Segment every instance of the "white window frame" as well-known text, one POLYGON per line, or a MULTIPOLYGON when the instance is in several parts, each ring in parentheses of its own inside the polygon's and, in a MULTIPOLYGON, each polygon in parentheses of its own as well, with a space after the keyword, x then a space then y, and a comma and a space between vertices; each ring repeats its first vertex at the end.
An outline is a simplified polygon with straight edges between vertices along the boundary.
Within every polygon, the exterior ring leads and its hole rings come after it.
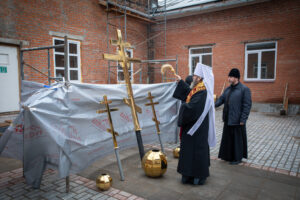
MULTIPOLYGON (((69 54, 67 60, 68 58, 68 79, 71 82, 76 82, 81 83, 81 54, 80 41, 79 41, 68 39, 68 46, 69 54), (70 56, 77 56, 77 64, 78 68, 74 69, 75 68, 70 68, 70 56), (70 80, 70 75, 70 71, 78 71, 78 80, 70 80), (71 53, 70 52, 69 46, 70 42, 72 44, 76 44, 77 46, 77 54, 71 53)), ((56 74, 56 70, 64 70, 64 67, 56 67, 56 64, 55 55, 64 55, 64 52, 56 52, 54 48, 53 50, 53 54, 54 66, 54 76, 57 77, 56 74)), ((64 40, 63 38, 53 37, 53 45, 55 45, 55 40, 65 41, 64 40)))
MULTIPOLYGON (((120 70, 118 66, 119 64, 117 61, 117 82, 121 84, 125 83, 125 78, 124 76, 124 80, 120 80, 119 77, 119 72, 123 72, 123 68, 121 69, 120 70)), ((130 63, 130 69, 127 71, 131 71, 131 75, 130 80, 131 78, 131 83, 135 82, 134 81, 133 70, 133 63, 130 63)), ((125 49, 125 52, 130 52, 131 58, 133 58, 133 49, 125 49)))
POLYGON ((212 64, 211 68, 213 65, 213 59, 212 46, 199 46, 201 47, 197 47, 189 48, 189 75, 193 75, 192 68, 192 57, 199 57, 199 62, 202 63, 202 56, 205 55, 211 55, 211 64, 212 62, 211 66, 212 64), (211 53, 204 53, 196 54, 192 54, 191 51, 195 49, 203 49, 206 48, 211 48, 211 53))
MULTIPOLYGON (((245 67, 244 80, 248 82, 252 82, 250 81, 257 82, 271 82, 275 81, 276 77, 277 55, 277 41, 268 41, 268 42, 250 43, 246 44, 245 47, 245 67), (274 72, 274 78, 272 79, 262 79, 261 76, 262 63, 261 62, 262 52, 268 52, 271 51, 275 51, 274 72), (254 54, 252 53, 257 53, 258 55, 258 72, 257 77, 259 78, 248 78, 248 54, 254 54), (269 49, 251 50, 247 50, 247 47, 250 45, 262 44, 266 44, 268 43, 275 43, 275 48, 269 49)), ((265 67, 266 69, 266 66, 265 67)))

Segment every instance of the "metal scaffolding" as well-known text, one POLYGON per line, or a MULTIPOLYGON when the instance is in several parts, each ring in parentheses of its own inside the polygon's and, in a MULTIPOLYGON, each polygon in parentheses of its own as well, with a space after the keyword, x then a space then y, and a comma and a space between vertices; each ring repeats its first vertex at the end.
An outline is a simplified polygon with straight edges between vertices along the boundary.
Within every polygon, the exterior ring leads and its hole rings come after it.
MULTIPOLYGON (((172 62, 176 62, 176 73, 178 66, 178 59, 176 55, 171 58, 167 58, 166 46, 167 46, 166 42, 167 38, 166 29, 167 24, 166 9, 166 0, 164 0, 164 10, 163 14, 164 16, 164 20, 160 22, 155 22, 148 18, 153 13, 152 6, 153 0, 148 0, 148 4, 146 7, 146 13, 136 10, 127 6, 127 0, 117 0, 113 1, 107 0, 100 3, 104 6, 106 6, 106 15, 107 49, 107 53, 112 53, 110 47, 109 41, 111 37, 110 34, 110 27, 121 29, 124 35, 124 41, 128 40, 127 39, 127 15, 139 18, 149 22, 147 26, 147 40, 135 46, 138 46, 146 42, 147 42, 147 61, 143 60, 141 65, 140 63, 137 72, 133 72, 133 76, 139 73, 139 81, 134 83, 144 83, 143 79, 146 78, 146 83, 154 83, 159 79, 155 77, 160 75, 160 70, 156 70, 161 67, 156 65, 159 63, 172 62), (162 34, 162 33, 153 36, 151 35, 152 29, 151 22, 161 26, 163 29, 164 37, 164 60, 155 60, 154 38, 155 38, 162 34), (116 19, 119 21, 118 25, 111 23, 116 21, 116 19), (121 20, 123 21, 124 25, 121 25, 121 20)), ((108 84, 112 83, 112 77, 116 77, 118 80, 118 67, 116 62, 108 61, 108 84)), ((161 81, 166 81, 169 79, 167 76, 163 77, 163 75, 161 81)))
POLYGON ((20 58, 21 76, 21 80, 24 80, 24 66, 27 66, 48 78, 48 85, 51 85, 51 81, 54 80, 58 80, 62 78, 53 77, 51 76, 51 72, 50 67, 51 69, 50 54, 50 49, 52 49, 64 47, 64 77, 65 81, 69 81, 68 70, 68 57, 69 53, 68 44, 68 39, 66 35, 64 38, 64 44, 55 45, 51 46, 36 47, 30 48, 21 48, 20 51, 20 58), (24 52, 34 51, 38 51, 41 50, 47 50, 47 56, 48 74, 46 74, 35 67, 29 64, 24 61, 24 52))

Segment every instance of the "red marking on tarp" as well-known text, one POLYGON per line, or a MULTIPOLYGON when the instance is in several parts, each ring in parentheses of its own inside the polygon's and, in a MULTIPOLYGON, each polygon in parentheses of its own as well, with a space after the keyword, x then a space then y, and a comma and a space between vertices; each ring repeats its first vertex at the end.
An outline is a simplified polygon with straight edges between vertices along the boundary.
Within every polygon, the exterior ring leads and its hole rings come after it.
POLYGON ((18 134, 23 134, 23 124, 17 124, 15 127, 15 133, 18 134))
POLYGON ((121 118, 127 122, 132 122, 132 118, 130 117, 131 116, 123 112, 121 112, 120 115, 121 118))
POLYGON ((104 120, 100 120, 95 118, 93 119, 92 120, 92 124, 96 126, 96 127, 102 129, 100 130, 106 131, 107 129, 107 127, 104 123, 103 125, 103 121, 106 121, 104 120))
POLYGON ((78 133, 77 129, 73 126, 68 126, 67 129, 63 128, 61 124, 60 126, 58 125, 54 125, 54 126, 58 131, 58 132, 62 134, 68 138, 74 140, 82 142, 83 141, 81 137, 78 134, 78 133))
POLYGON ((29 127, 24 129, 25 135, 24 133, 24 138, 27 139, 31 139, 43 136, 43 132, 41 128, 38 126, 32 125, 29 127))

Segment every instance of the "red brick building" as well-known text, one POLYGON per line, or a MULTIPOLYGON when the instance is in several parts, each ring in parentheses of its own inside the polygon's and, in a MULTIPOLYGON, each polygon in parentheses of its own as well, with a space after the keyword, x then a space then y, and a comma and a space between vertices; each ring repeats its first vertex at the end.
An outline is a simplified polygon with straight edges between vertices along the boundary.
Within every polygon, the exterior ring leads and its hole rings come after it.
MULTIPOLYGON (((206 57, 202 57, 204 63, 212 65, 215 76, 215 93, 220 94, 230 69, 234 67, 239 68, 241 72, 241 80, 251 89, 254 102, 281 103, 284 93, 285 84, 288 83, 288 94, 290 103, 300 104, 300 1, 295 1, 291 0, 283 1, 273 0, 255 4, 190 16, 179 18, 169 19, 167 22, 167 55, 179 55, 179 74, 185 76, 190 74, 192 50, 197 55, 206 54, 206 57), (260 78, 257 73, 257 69, 252 66, 258 62, 260 65, 260 78), (210 62, 208 55, 212 56, 210 62), (248 67, 248 73, 244 70, 248 67)), ((161 41, 157 40, 155 43, 156 49, 156 57, 164 57, 164 48, 160 45, 161 41)))
MULTIPOLYGON (((135 57, 146 60, 173 58, 178 57, 178 72, 183 77, 191 73, 193 67, 198 61, 212 66, 215 76, 215 94, 220 95, 230 69, 234 67, 239 68, 241 72, 241 81, 251 89, 254 102, 273 103, 281 103, 284 95, 285 84, 288 83, 288 90, 289 104, 300 104, 300 2, 296 0, 238 0, 208 1, 192 5, 187 5, 182 7, 170 6, 165 13, 154 13, 157 2, 153 1, 151 5, 145 0, 127 1, 126 20, 124 20, 124 6, 119 3, 124 1, 114 1, 114 6, 109 7, 109 13, 103 1, 93 0, 38 0, 34 1, 16 0, 1 0, 0 5, 0 52, 0 75, 4 78, 6 67, 5 63, 7 47, 19 49, 22 41, 22 48, 45 46, 63 43, 63 37, 67 34, 69 41, 69 72, 71 80, 86 83, 116 83, 122 79, 120 70, 115 67, 108 68, 108 62, 102 59, 102 54, 106 52, 116 52, 116 48, 107 43, 109 38, 116 38, 115 29, 118 27, 122 29, 124 39, 126 30, 126 38, 135 48, 129 53, 135 57)), ((35 67, 43 73, 47 73, 47 50, 24 52, 24 62, 35 67)), ((142 73, 136 73, 133 78, 134 83, 161 82, 161 77, 158 73, 150 74, 152 65, 143 65, 133 64, 132 73, 137 72, 142 65, 142 73)), ((59 49, 50 49, 50 62, 51 76, 63 75, 63 51, 59 49)), ((47 83, 47 78, 26 65, 24 68, 25 80, 30 80, 47 83)), ((3 78, 1 84, 6 83, 3 78)))

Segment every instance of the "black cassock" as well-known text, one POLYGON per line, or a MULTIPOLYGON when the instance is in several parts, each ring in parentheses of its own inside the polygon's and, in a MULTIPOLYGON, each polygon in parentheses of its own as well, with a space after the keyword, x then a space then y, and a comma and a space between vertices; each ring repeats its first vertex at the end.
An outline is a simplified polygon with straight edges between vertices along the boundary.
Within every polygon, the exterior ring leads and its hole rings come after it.
POLYGON ((193 136, 186 134, 195 123, 201 115, 204 109, 206 100, 207 92, 206 90, 200 91, 194 94, 191 99, 189 103, 185 103, 186 98, 190 91, 188 84, 181 80, 178 84, 173 95, 174 98, 184 101, 181 106, 179 114, 178 122, 178 126, 182 127, 182 135, 180 147, 180 155, 177 170, 182 175, 201 179, 209 176, 209 170, 210 160, 209 153, 208 136, 209 122, 208 113, 207 115, 202 123, 193 136))
POLYGON ((238 85, 227 87, 224 92, 216 102, 215 105, 217 107, 224 104, 223 115, 224 126, 223 131, 219 154, 218 157, 223 160, 231 162, 234 161, 240 161, 244 158, 248 158, 247 146, 246 122, 250 113, 252 102, 251 97, 251 93, 250 89, 241 83, 236 84, 238 85), (244 123, 244 125, 240 125, 240 122, 244 123))

